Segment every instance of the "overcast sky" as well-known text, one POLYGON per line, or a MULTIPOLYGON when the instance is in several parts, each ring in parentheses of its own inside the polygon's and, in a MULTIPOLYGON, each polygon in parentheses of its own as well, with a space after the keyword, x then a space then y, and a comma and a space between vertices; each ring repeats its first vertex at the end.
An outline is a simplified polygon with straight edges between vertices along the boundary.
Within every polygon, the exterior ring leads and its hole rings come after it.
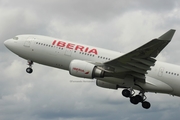
POLYGON ((117 90, 110 90, 97 87, 94 80, 81 79, 70 76, 68 72, 59 69, 43 66, 35 63, 33 66, 34 72, 30 75, 25 72, 27 65, 27 61, 10 52, 4 45, 3 42, 8 39, 20 34, 37 34, 50 36, 71 41, 78 42, 108 49, 126 53, 161 35, 165 32, 172 28, 177 30, 173 39, 169 45, 164 49, 158 57, 158 60, 180 65, 180 47, 180 4, 179 0, 88 0, 51 0, 47 1, 41 0, 0 0, 0 77, 0 119, 3 120, 98 120, 111 120, 115 119, 128 120, 134 119, 143 120, 150 120, 154 119, 165 120, 176 120, 180 118, 180 98, 167 95, 149 93, 145 93, 153 106, 148 110, 143 109, 140 105, 135 106, 130 104, 129 100, 121 96, 121 89, 117 90))

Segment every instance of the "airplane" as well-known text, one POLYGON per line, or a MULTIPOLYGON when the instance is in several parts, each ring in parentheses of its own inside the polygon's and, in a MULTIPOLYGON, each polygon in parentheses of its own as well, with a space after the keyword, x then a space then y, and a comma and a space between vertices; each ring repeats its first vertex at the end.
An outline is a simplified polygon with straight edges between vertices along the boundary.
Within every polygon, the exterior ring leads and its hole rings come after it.
POLYGON ((82 44, 63 40, 55 38, 39 35, 26 34, 24 35, 18 35, 13 38, 4 41, 4 45, 11 51, 21 57, 27 60, 28 64, 28 68, 25 70, 29 74, 33 72, 32 66, 34 62, 37 63, 69 71, 70 75, 77 77, 88 79, 95 79, 97 86, 109 89, 122 89, 122 95, 127 98, 129 98, 131 103, 136 105, 140 102, 144 109, 149 109, 151 106, 150 102, 148 102, 145 93, 149 92, 167 94, 175 96, 180 96, 180 66, 175 65, 155 60, 158 55, 166 46, 171 40, 175 32, 175 29, 171 29, 159 37, 152 40, 143 45, 138 48, 127 53, 122 53, 114 51, 82 44), (135 90, 140 93, 136 94, 135 90))

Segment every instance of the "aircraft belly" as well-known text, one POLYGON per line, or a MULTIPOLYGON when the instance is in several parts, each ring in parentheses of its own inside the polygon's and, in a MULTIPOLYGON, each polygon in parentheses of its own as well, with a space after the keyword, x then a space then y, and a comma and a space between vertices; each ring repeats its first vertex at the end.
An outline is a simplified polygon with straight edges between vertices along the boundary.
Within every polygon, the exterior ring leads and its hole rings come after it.
POLYGON ((32 60, 33 62, 41 64, 46 65, 53 67, 59 68, 67 70, 69 68, 69 64, 71 60, 72 59, 67 59, 67 57, 66 56, 62 56, 54 55, 44 52, 38 51, 34 52, 30 51, 28 52, 27 50, 26 54, 24 54, 18 55, 21 57, 28 60, 32 60))
MULTIPOLYGON (((173 90, 170 86, 165 83, 150 77, 147 77, 146 82, 147 83, 137 82, 135 83, 138 84, 133 86, 133 88, 137 90, 141 90, 141 88, 137 86, 138 85, 141 86, 145 91, 150 92, 165 93, 169 93, 170 95, 173 91, 173 90)), ((111 77, 107 77, 103 78, 97 78, 100 80, 114 84, 120 85, 118 86, 121 88, 127 87, 129 86, 125 86, 124 83, 124 79, 115 78, 111 77)))
POLYGON ((167 93, 171 94, 173 92, 173 88, 172 88, 167 84, 163 82, 158 80, 151 77, 146 76, 146 83, 137 82, 136 84, 140 85, 145 91, 149 92, 153 92, 157 93, 155 92, 160 93, 167 93))

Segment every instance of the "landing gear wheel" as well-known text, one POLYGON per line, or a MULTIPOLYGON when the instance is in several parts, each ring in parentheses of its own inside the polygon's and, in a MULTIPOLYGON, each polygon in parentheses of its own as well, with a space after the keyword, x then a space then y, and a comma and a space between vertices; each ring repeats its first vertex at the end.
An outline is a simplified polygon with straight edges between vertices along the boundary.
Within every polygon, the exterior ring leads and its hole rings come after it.
POLYGON ((26 70, 26 72, 30 74, 31 73, 33 72, 32 65, 33 65, 33 61, 29 60, 26 62, 28 62, 28 66, 29 66, 26 70))
POLYGON ((32 73, 33 71, 33 69, 29 67, 26 69, 27 74, 28 73, 32 73))
POLYGON ((138 102, 143 102, 143 97, 140 95, 136 95, 135 98, 136 98, 138 102))
POLYGON ((142 107, 146 109, 148 109, 152 106, 151 105, 149 102, 145 101, 143 102, 142 103, 142 107))
POLYGON ((122 95, 125 97, 130 97, 131 96, 131 92, 127 89, 125 89, 122 91, 122 95))
POLYGON ((137 96, 132 96, 134 97, 130 97, 130 101, 132 104, 137 105, 139 102, 139 100, 137 96))

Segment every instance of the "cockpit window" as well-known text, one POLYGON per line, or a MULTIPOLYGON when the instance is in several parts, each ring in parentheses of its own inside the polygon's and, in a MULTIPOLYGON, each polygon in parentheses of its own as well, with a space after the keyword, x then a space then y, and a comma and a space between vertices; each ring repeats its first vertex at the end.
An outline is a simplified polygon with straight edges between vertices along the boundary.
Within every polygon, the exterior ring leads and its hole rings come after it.
POLYGON ((15 37, 12 39, 17 40, 18 40, 18 37, 15 37))

